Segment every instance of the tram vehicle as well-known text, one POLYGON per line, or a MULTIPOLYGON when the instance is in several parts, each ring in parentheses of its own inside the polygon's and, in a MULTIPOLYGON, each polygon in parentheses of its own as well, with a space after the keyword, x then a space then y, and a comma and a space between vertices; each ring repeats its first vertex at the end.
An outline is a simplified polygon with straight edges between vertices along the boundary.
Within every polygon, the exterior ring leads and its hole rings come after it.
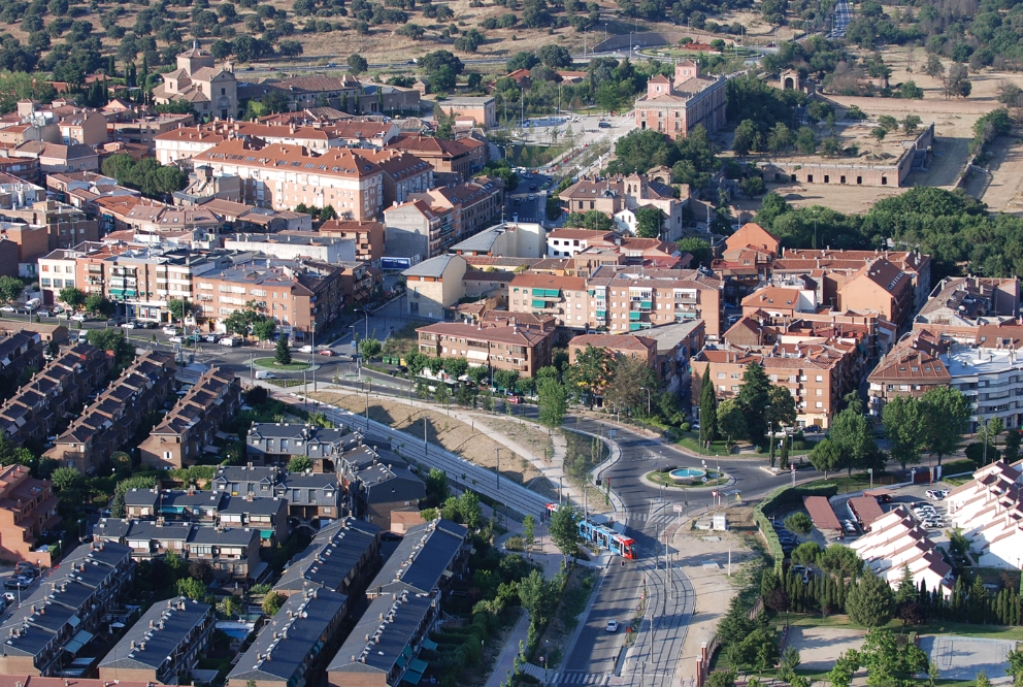
MULTIPOLYGON (((597 523, 587 518, 582 518, 579 522, 579 535, 588 542, 595 544, 600 548, 609 550, 614 554, 629 559, 637 559, 635 548, 636 542, 631 538, 619 533, 609 526, 597 523)), ((557 510, 558 504, 550 503, 547 507, 549 515, 557 510)))

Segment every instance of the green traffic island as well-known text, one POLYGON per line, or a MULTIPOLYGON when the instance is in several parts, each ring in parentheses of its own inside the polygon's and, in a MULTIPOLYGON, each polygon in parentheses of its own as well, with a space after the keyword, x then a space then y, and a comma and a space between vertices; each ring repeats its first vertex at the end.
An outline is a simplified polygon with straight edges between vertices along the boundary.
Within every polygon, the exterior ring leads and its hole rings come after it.
POLYGON ((663 486, 667 488, 684 489, 698 489, 719 487, 728 483, 730 476, 723 471, 703 468, 683 467, 674 466, 661 470, 655 470, 644 475, 644 480, 657 486, 663 486))
POLYGON ((308 363, 295 361, 284 364, 278 362, 272 357, 253 359, 253 364, 259 368, 278 371, 300 371, 312 369, 312 365, 308 363))

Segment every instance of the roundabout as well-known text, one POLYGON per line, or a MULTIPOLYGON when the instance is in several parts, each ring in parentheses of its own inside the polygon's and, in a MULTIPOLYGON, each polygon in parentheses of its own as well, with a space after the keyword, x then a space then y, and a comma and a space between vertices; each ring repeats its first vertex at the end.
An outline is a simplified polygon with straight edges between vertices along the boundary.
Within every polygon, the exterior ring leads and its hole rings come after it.
POLYGON ((300 372, 314 369, 318 369, 319 366, 314 364, 296 361, 288 364, 278 364, 273 357, 268 357, 264 358, 257 358, 252 361, 255 368, 285 372, 300 372))

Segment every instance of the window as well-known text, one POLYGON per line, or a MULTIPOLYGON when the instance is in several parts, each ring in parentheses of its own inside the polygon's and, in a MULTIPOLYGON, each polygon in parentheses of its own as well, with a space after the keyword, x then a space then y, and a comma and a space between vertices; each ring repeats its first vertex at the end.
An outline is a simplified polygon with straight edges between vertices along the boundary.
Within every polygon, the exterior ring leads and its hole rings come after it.
POLYGON ((822 409, 823 407, 823 402, 819 401, 818 400, 815 404, 815 407, 819 409, 822 409))
POLYGON ((816 378, 816 382, 820 383, 823 382, 823 376, 821 375, 817 375, 816 378))

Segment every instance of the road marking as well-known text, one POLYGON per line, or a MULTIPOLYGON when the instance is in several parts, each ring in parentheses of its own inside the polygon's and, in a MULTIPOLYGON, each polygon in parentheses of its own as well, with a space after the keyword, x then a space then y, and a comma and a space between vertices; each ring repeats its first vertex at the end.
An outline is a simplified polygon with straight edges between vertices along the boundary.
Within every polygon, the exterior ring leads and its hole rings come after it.
POLYGON ((603 673, 589 673, 573 671, 565 671, 559 683, 565 685, 569 684, 576 685, 591 685, 602 684, 606 675, 603 673))

